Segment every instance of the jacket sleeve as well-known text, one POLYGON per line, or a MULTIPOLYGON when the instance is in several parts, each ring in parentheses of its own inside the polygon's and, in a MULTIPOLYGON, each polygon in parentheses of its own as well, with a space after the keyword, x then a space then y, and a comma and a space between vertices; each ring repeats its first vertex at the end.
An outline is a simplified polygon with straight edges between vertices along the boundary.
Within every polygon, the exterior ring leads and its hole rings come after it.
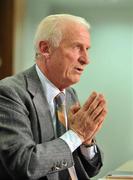
MULTIPOLYGON (((68 168, 74 165, 73 159, 72 155, 68 146, 64 141, 59 138, 51 141, 38 144, 34 141, 33 134, 31 128, 31 123, 32 119, 29 118, 30 116, 29 112, 25 105, 27 103, 22 101, 22 100, 16 92, 12 87, 0 85, 0 163, 6 170, 7 174, 9 174, 12 179, 18 179, 16 180, 27 179, 38 179, 41 177, 46 176, 68 168)), ((0 172, 0 177, 3 178, 2 172, 0 172)), ((19 91, 23 97, 23 92, 19 91)))
POLYGON ((91 160, 86 160, 86 159, 81 153, 79 148, 78 150, 74 152, 74 159, 76 171, 78 175, 79 179, 83 180, 82 179, 86 180, 91 178, 89 177, 93 177, 96 176, 99 172, 103 164, 102 163, 102 159, 101 152, 97 146, 97 148, 98 152, 95 155, 91 160))
MULTIPOLYGON (((83 180, 82 179, 86 180, 90 178, 91 177, 96 176, 99 172, 101 168, 103 165, 103 152, 99 149, 98 145, 96 145, 97 149, 97 153, 95 155, 91 160, 87 160, 81 152, 79 147, 74 153, 73 153, 75 165, 76 171, 78 175, 79 179, 83 180)), ((75 90, 73 89, 72 89, 74 94, 72 94, 76 97, 74 97, 74 101, 76 102, 78 101, 79 103, 78 97, 75 90)))

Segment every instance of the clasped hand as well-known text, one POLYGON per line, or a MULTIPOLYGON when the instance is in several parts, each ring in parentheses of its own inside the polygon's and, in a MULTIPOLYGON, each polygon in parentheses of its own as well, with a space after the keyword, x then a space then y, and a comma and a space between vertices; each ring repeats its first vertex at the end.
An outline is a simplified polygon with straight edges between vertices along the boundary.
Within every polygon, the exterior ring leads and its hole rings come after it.
POLYGON ((93 92, 85 103, 81 108, 79 104, 77 104, 72 106, 68 114, 68 119, 69 129, 73 130, 79 136, 83 143, 88 144, 90 144, 92 140, 101 127, 104 120, 106 116, 107 112, 106 100, 102 94, 99 94, 95 92, 93 92))

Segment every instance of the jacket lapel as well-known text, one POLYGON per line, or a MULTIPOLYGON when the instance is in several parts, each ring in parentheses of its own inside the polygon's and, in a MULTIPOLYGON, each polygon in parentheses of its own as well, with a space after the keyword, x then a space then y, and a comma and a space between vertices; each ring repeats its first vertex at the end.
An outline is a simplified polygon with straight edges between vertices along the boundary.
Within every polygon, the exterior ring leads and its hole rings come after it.
POLYGON ((38 90, 36 94, 33 99, 34 104, 37 112, 38 118, 40 124, 40 128, 41 132, 42 142, 49 141, 53 139, 55 137, 54 132, 53 121, 52 123, 51 113, 49 109, 49 106, 44 95, 42 94, 41 93, 39 89, 38 90))
POLYGON ((35 109, 36 110, 39 123, 40 127, 41 136, 41 140, 42 142, 49 141, 55 137, 53 123, 52 121, 50 109, 43 91, 42 86, 35 69, 35 66, 33 66, 26 74, 28 89, 28 90, 33 97, 33 101, 35 109))
POLYGON ((71 88, 67 88, 66 91, 66 110, 68 115, 69 111, 69 110, 71 106, 78 102, 78 100, 73 91, 71 88))

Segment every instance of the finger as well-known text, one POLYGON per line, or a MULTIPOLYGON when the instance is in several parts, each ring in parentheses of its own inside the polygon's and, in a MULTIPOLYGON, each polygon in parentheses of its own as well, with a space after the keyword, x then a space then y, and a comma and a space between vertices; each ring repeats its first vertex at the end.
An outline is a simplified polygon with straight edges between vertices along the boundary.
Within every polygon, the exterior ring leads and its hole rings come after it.
POLYGON ((88 129, 86 125, 85 135, 85 138, 83 139, 88 140, 89 140, 89 139, 94 137, 94 135, 95 137, 97 133, 100 129, 101 128, 107 113, 107 111, 106 109, 102 110, 101 114, 99 115, 101 116, 98 116, 96 121, 92 121, 92 125, 90 126, 89 127, 89 131, 88 133, 88 129))
POLYGON ((105 119, 105 117, 107 114, 107 110, 104 109, 101 113, 101 117, 98 118, 97 123, 97 127, 96 125, 97 128, 95 130, 95 134, 100 130, 102 126, 105 119))
POLYGON ((107 113, 105 109, 103 109, 100 113, 95 120, 91 120, 93 119, 91 118, 90 117, 91 121, 89 120, 87 124, 86 122, 86 127, 89 125, 90 132, 91 130, 94 134, 96 132, 99 125, 101 123, 104 121, 106 114, 107 113))
MULTIPOLYGON (((105 101, 103 99, 103 102, 102 100, 96 108, 94 108, 94 112, 93 110, 90 116, 91 119, 94 120, 97 118, 97 117, 102 111, 105 107, 105 101)), ((90 112, 89 111, 89 113, 90 113, 90 112)))
POLYGON ((94 100, 97 96, 97 93, 96 92, 92 92, 92 93, 89 97, 88 99, 83 106, 83 109, 86 110, 87 110, 90 105, 94 100))
POLYGON ((102 101, 106 101, 104 100, 104 96, 101 94, 99 94, 90 105, 88 109, 88 113, 90 116, 91 112, 92 114, 93 112, 102 101))
POLYGON ((107 114, 107 109, 106 108, 102 110, 100 114, 99 114, 95 120, 95 122, 99 122, 98 123, 102 122, 105 118, 107 114))
POLYGON ((98 133, 98 132, 101 128, 103 124, 104 121, 103 120, 99 122, 97 127, 95 131, 95 134, 98 133))

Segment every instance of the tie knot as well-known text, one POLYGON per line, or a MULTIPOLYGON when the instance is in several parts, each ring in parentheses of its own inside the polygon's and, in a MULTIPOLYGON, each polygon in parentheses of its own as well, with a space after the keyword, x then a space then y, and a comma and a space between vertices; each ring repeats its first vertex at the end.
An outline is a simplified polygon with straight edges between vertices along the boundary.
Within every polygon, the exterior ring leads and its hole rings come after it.
POLYGON ((65 94, 62 92, 60 92, 55 98, 55 102, 59 107, 63 105, 65 105, 65 94))

